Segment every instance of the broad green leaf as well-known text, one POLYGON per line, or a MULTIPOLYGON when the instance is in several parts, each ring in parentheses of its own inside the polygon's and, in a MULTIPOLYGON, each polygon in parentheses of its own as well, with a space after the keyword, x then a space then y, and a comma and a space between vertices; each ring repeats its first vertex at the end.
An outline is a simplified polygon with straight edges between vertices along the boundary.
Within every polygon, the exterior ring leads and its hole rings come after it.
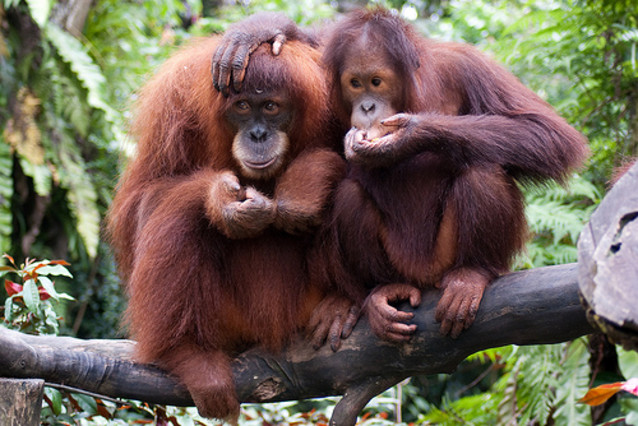
POLYGON ((73 275, 69 272, 67 268, 62 265, 57 264, 53 265, 49 264, 49 265, 44 266, 37 269, 37 273, 40 275, 39 279, 46 278, 41 276, 43 275, 65 276, 73 279, 73 275))
POLYGON ((638 377, 638 352, 625 350, 621 346, 616 346, 617 351, 618 355, 619 366, 622 373, 625 379, 629 379, 633 377, 638 377))
POLYGON ((87 395, 79 394, 74 394, 74 397, 84 412, 91 414, 97 413, 97 404, 96 399, 92 397, 87 395))
POLYGON ((55 288, 53 283, 48 277, 44 276, 39 276, 38 279, 39 283, 41 284, 44 289, 53 299, 58 300, 59 296, 55 288))
POLYGON ((40 305, 40 300, 39 295, 38 288, 34 280, 30 279, 24 283, 23 292, 23 298, 26 305, 29 310, 34 313, 37 313, 40 305))
POLYGON ((53 388, 45 387, 45 392, 51 402, 51 409, 55 415, 59 415, 62 411, 62 396, 61 392, 53 388))
POLYGON ((45 26, 48 20, 52 4, 49 0, 25 0, 28 5, 33 19, 41 28, 45 26))
POLYGON ((46 304, 42 314, 43 315, 42 319, 44 320, 44 326, 39 327, 41 333, 52 334, 58 334, 59 329, 59 325, 56 312, 55 312, 50 304, 46 304))
POLYGON ((4 313, 5 317, 5 321, 9 323, 13 320, 13 297, 8 297, 5 301, 4 307, 5 307, 4 313))
POLYGON ((63 293, 57 293, 59 299, 63 299, 73 301, 77 300, 72 296, 67 293, 61 292, 63 293))

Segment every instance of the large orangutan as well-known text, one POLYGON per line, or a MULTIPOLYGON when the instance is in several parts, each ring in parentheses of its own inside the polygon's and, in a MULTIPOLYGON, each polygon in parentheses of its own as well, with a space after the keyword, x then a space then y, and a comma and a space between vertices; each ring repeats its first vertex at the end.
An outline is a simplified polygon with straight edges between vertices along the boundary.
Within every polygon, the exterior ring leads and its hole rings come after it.
MULTIPOLYGON (((526 235, 523 198, 518 184, 539 183, 551 179, 563 182, 588 154, 585 138, 565 122, 540 98, 499 65, 470 45, 432 41, 418 35, 407 23, 385 9, 353 11, 328 31, 323 43, 324 61, 331 73, 333 98, 342 124, 345 137, 345 153, 350 164, 348 176, 338 187, 331 224, 324 232, 324 261, 312 263, 319 279, 328 280, 360 302, 370 286, 374 287, 363 305, 373 330, 382 338, 392 341, 405 341, 413 335, 416 326, 408 323, 414 314, 394 308, 393 303, 407 299, 414 307, 420 303, 421 289, 437 286, 443 292, 435 312, 443 333, 455 337, 473 322, 485 288, 492 279, 509 270, 514 255, 522 249, 526 235)), ((259 43, 272 40, 278 51, 285 40, 302 39, 302 31, 274 19, 275 25, 256 26, 257 21, 248 19, 250 25, 236 25, 214 57, 213 77, 217 88, 226 94, 241 86, 241 71, 248 62, 248 54, 259 43)))
POLYGON ((210 59, 219 41, 212 37, 189 46, 168 61, 141 91, 132 128, 138 151, 122 178, 109 217, 109 230, 117 261, 130 298, 127 319, 137 343, 137 356, 141 362, 154 362, 176 374, 190 392, 202 416, 235 419, 239 410, 229 363, 230 356, 255 344, 276 351, 309 321, 316 306, 323 301, 325 306, 314 313, 313 323, 331 322, 340 305, 338 297, 327 296, 323 288, 309 285, 306 255, 315 229, 328 209, 335 186, 345 175, 345 162, 334 150, 342 141, 331 133, 327 78, 320 65, 320 52, 304 43, 290 42, 278 57, 265 48, 255 52, 241 91, 226 99, 214 90, 210 75, 210 59))

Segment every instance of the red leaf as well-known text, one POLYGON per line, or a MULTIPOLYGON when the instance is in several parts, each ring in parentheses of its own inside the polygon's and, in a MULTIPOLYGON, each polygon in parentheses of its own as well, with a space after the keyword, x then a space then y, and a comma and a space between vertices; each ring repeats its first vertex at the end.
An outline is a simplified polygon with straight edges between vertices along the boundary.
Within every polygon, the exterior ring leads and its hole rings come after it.
POLYGON ((94 398, 97 406, 97 413, 101 416, 108 420, 112 419, 112 415, 105 406, 102 400, 98 398, 94 398))
POLYGON ((593 406, 602 404, 622 389, 624 382, 615 382, 617 383, 606 384, 598 386, 589 390, 585 396, 578 401, 586 404, 593 406))
POLYGON ((8 295, 12 296, 21 292, 23 288, 23 286, 5 279, 5 289, 8 295))
POLYGON ((44 301, 50 298, 51 296, 45 289, 40 287, 39 290, 38 288, 40 300, 44 301))
POLYGON ((48 264, 53 265, 57 265, 57 264, 65 266, 71 266, 69 265, 71 264, 64 260, 53 260, 48 262, 50 263, 48 264))
POLYGON ((13 258, 9 255, 5 253, 2 257, 7 258, 11 263, 12 264, 15 266, 15 262, 13 258))

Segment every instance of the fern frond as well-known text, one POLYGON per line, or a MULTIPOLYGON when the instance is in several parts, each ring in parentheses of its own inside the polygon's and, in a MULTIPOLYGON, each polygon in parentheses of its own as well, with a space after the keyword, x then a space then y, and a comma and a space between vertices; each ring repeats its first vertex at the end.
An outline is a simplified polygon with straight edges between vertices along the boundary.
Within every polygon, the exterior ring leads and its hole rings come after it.
POLYGON ((585 339, 579 339, 572 342, 568 343, 564 354, 564 360, 561 365, 562 370, 558 378, 558 385, 556 389, 556 401, 554 402, 556 410, 553 416, 556 424, 575 425, 581 425, 586 426, 591 425, 591 415, 590 408, 584 404, 578 403, 579 399, 587 392, 590 379, 589 356, 587 349, 585 339))
POLYGON ((52 5, 52 2, 48 0, 25 0, 29 8, 31 16, 41 29, 46 25, 48 20, 52 5))
POLYGON ((0 133, 0 250, 2 253, 9 252, 11 248, 12 218, 11 205, 11 201, 13 194, 13 189, 12 166, 13 160, 9 145, 3 140, 0 133))
POLYGON ((84 245, 87 254, 91 259, 96 256, 99 243, 100 217, 97 192, 95 186, 77 146, 72 138, 62 130, 58 135, 59 141, 57 148, 60 167, 58 171, 61 186, 67 189, 67 196, 71 212, 76 222, 77 231, 84 245))
POLYGON ((93 60, 88 54, 84 46, 75 38, 53 24, 46 27, 45 35, 47 39, 56 49, 61 58, 70 65, 70 67, 87 91, 87 101, 90 106, 103 111, 108 121, 115 122, 118 113, 105 101, 104 88, 106 80, 100 68, 95 64, 93 60))

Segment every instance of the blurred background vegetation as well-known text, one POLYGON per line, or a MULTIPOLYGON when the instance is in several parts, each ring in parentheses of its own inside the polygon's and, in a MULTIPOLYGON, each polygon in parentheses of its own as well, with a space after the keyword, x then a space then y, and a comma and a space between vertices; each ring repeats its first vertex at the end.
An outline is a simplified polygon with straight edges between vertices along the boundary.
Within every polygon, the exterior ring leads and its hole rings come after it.
MULTIPOLYGON (((81 337, 104 338, 123 336, 119 322, 124 303, 113 262, 101 235, 102 219, 110 203, 117 178, 134 145, 126 138, 127 108, 139 86, 168 55, 190 38, 222 31, 231 23, 257 10, 280 10, 301 24, 312 25, 354 7, 377 3, 396 9, 428 37, 471 42, 501 62, 558 110, 566 119, 589 138, 593 154, 585 170, 574 176, 568 189, 551 186, 527 191, 527 213, 533 237, 518 264, 519 269, 576 261, 575 243, 582 226, 604 194, 613 169, 638 153, 638 3, 634 0, 494 0, 394 0, 371 2, 352 0, 0 0, 0 249, 22 262, 27 258, 66 259, 75 278, 59 277, 55 284, 76 299, 56 305, 63 333, 81 337)), ((593 410, 576 402, 591 385, 638 376, 638 356, 615 348, 599 336, 551 346, 509 347, 482 352, 465 361, 453 375, 417 377, 374 400, 361 424, 392 424, 401 421, 418 424, 578 425, 599 424, 623 417, 630 424, 638 424, 638 404, 635 398, 620 396, 593 410)), ((144 406, 126 410, 100 410, 94 399, 77 397, 60 409, 59 393, 49 392, 50 408, 43 415, 45 424, 120 424, 133 421, 193 424, 192 410, 144 406)), ((331 401, 244 407, 244 424, 323 424, 331 401)))

